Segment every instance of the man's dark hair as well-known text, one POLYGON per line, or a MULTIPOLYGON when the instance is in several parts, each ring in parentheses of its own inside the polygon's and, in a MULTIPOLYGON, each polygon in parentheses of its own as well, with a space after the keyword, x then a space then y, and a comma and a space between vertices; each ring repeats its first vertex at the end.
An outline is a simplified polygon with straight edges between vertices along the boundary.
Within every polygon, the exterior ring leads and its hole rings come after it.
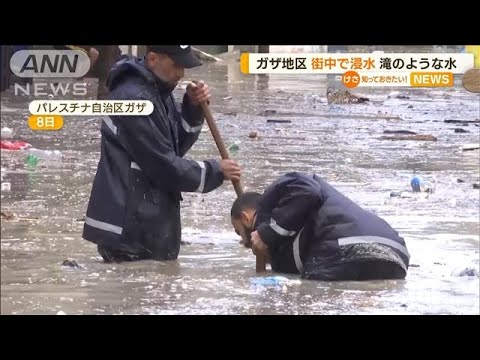
POLYGON ((261 197, 261 194, 254 192, 246 192, 237 198, 234 202, 231 209, 231 218, 238 218, 241 216, 241 212, 247 209, 256 209, 259 201, 261 197))

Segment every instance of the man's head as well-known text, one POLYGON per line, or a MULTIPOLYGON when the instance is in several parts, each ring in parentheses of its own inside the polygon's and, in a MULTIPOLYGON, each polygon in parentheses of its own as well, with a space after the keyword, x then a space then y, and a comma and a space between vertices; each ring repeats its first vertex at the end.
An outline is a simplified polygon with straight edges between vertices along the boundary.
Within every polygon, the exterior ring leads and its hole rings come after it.
POLYGON ((251 192, 247 192, 237 198, 232 206, 231 213, 231 221, 236 233, 241 236, 243 245, 250 247, 251 243, 251 234, 254 224, 258 203, 261 197, 260 193, 251 192))
POLYGON ((158 77, 163 81, 175 87, 177 84, 184 75, 184 69, 193 68, 202 64, 200 60, 193 53, 190 45, 148 45, 145 58, 147 67, 158 77))

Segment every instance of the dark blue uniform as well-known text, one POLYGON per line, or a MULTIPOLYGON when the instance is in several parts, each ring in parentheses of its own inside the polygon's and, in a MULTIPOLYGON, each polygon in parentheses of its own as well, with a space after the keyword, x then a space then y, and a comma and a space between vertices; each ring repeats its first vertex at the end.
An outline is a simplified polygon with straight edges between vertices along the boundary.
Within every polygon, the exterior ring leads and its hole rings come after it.
POLYGON ((300 273, 303 278, 323 280, 360 280, 390 278, 405 278, 409 263, 409 256, 404 239, 386 222, 372 213, 363 209, 316 175, 289 173, 280 178, 265 190, 257 209, 257 215, 254 227, 270 249, 272 270, 277 272, 300 273))
POLYGON ((195 161, 182 158, 198 138, 204 119, 201 108, 189 103, 189 97, 185 95, 181 108, 172 95, 172 87, 158 79, 145 65, 143 59, 122 59, 112 69, 109 79, 110 100, 150 100, 154 106, 153 114, 146 116, 108 116, 104 118, 101 130, 101 155, 90 198, 83 234, 83 238, 99 245, 99 250, 104 258, 110 255, 117 259, 139 259, 146 258, 160 260, 176 259, 179 252, 181 237, 180 208, 181 192, 209 192, 220 186, 225 181, 218 160, 195 161))

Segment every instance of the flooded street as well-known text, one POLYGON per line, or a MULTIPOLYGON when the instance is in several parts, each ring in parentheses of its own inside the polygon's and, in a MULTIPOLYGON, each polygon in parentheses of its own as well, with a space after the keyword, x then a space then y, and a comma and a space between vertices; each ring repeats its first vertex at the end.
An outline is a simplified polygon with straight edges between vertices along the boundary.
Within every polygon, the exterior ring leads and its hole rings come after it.
MULTIPOLYGON (((230 224, 230 209, 236 195, 229 182, 209 194, 185 194, 182 206, 183 243, 178 261, 171 262, 146 261, 123 264, 104 264, 94 245, 81 238, 86 208, 100 153, 100 117, 66 117, 64 128, 57 132, 33 132, 27 126, 29 96, 14 96, 13 87, 1 97, 1 126, 15 130, 15 140, 25 141, 40 149, 61 150, 63 160, 26 165, 27 151, 1 151, 2 182, 11 182, 11 191, 1 191, 1 212, 16 214, 13 220, 1 220, 1 314, 154 314, 480 314, 479 276, 480 191, 472 186, 480 181, 479 150, 461 151, 460 146, 480 142, 480 123, 461 124, 443 122, 447 120, 480 120, 480 95, 465 92, 458 77, 453 88, 356 88, 351 92, 370 98, 367 104, 329 105, 326 98, 327 76, 302 75, 250 76, 240 74, 238 61, 230 60, 222 63, 209 63, 186 74, 186 79, 202 79, 210 85, 212 95, 211 108, 226 145, 237 143, 239 150, 231 155, 243 166, 242 183, 246 191, 261 191, 281 175, 291 171, 316 173, 362 206, 384 218, 405 238, 411 257, 407 279, 400 281, 338 282, 303 281, 293 275, 281 285, 256 285, 255 259, 250 250, 242 247, 230 224), (390 197, 392 191, 410 191, 410 180, 415 174, 434 183, 435 191, 428 196, 390 197), (381 140, 385 130, 406 130, 435 136, 438 141, 399 141, 381 140), (62 261, 74 258, 81 268, 63 267, 62 261), (477 270, 475 276, 458 276, 465 268, 477 270), (249 138, 250 132, 257 132, 258 138, 249 138), (455 133, 456 127, 469 132, 455 133), (267 120, 291 120, 287 122, 271 122, 267 120)), ((206 123, 199 140, 186 156, 198 160, 220 157, 206 123)), ((274 276, 270 271, 260 276, 274 276)))

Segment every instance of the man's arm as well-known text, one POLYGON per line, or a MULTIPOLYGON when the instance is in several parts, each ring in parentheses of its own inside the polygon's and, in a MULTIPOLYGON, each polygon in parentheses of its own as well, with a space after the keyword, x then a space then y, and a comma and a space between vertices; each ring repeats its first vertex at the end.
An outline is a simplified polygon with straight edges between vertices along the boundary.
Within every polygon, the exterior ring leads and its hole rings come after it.
POLYGON ((263 204, 259 209, 257 216, 261 223, 257 226, 257 231, 260 238, 268 247, 270 252, 274 252, 277 247, 286 241, 291 240, 304 227, 305 221, 312 210, 319 207, 322 201, 320 184, 311 177, 296 173, 290 173, 281 178, 278 182, 265 192, 263 204))
POLYGON ((204 122, 204 116, 201 107, 192 103, 190 96, 186 93, 183 98, 183 101, 181 105, 181 111, 178 115, 181 123, 178 127, 179 142, 180 152, 180 156, 184 156, 198 139, 204 122))
POLYGON ((111 124, 110 131, 114 130, 117 134, 133 160, 153 183, 157 186, 170 191, 193 192, 209 192, 223 184, 224 176, 220 164, 217 160, 197 161, 184 159, 176 155, 170 141, 154 123, 151 116, 110 116, 111 124))

